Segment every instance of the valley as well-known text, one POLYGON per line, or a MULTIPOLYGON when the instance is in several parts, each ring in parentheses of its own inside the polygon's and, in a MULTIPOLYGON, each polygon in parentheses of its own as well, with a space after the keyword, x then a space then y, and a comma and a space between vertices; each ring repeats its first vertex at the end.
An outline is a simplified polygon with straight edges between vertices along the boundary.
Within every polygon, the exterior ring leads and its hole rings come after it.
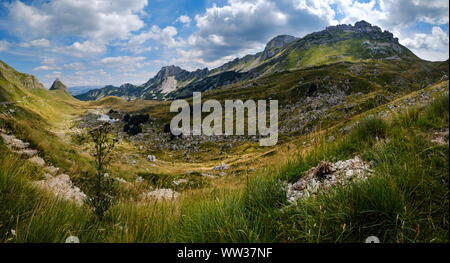
POLYGON ((384 242, 448 242, 448 91, 448 61, 432 62, 420 59, 398 42, 391 33, 362 21, 353 25, 338 25, 303 37, 279 36, 271 40, 262 52, 234 60, 214 69, 201 69, 190 72, 175 66, 164 67, 144 85, 107 86, 74 96, 58 78, 48 91, 34 76, 18 72, 0 60, 0 197, 0 240, 7 242, 63 242, 68 235, 76 235, 83 242, 362 242, 367 236, 376 234, 384 242), (175 114, 169 111, 172 100, 184 98, 191 104, 194 91, 202 92, 202 100, 279 100, 278 144, 272 147, 259 147, 259 136, 223 136, 189 135, 173 136, 166 128, 175 114), (116 182, 118 191, 117 203, 106 214, 104 220, 97 220, 83 200, 89 182, 86 178, 96 172, 95 159, 90 131, 108 122, 117 140, 106 175, 116 182))

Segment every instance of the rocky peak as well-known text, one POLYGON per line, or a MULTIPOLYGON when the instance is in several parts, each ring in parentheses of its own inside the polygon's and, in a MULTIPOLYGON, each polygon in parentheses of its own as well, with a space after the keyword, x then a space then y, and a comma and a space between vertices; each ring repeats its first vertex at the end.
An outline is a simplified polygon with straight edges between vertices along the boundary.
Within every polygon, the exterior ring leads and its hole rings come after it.
POLYGON ((353 32, 359 34, 365 34, 369 35, 372 39, 377 40, 382 40, 390 42, 397 43, 398 45, 398 38, 394 38, 392 33, 388 31, 382 31, 380 27, 376 26, 373 26, 369 23, 363 20, 362 20, 355 23, 354 26, 345 24, 333 26, 329 26, 326 28, 325 32, 336 31, 342 31, 353 32))
POLYGON ((173 65, 169 66, 166 66, 161 68, 161 70, 157 73, 156 77, 163 78, 165 78, 169 76, 176 76, 180 74, 180 73, 187 72, 180 67, 173 65))
POLYGON ((68 90, 67 86, 62 83, 58 77, 53 83, 50 89, 48 90, 62 90, 66 92, 68 92, 68 90))
POLYGON ((262 60, 264 60, 272 57, 282 49, 290 43, 296 40, 298 38, 288 35, 279 35, 274 38, 268 42, 262 54, 262 60))

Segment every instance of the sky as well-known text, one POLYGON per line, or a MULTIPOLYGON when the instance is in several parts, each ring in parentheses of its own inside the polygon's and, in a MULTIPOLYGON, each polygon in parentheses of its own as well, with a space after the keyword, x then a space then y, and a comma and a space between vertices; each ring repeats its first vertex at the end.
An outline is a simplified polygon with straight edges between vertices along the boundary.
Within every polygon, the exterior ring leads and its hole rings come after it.
POLYGON ((67 86, 91 86, 120 85, 125 83, 142 84, 155 75, 162 66, 177 65, 188 70, 207 67, 214 68, 237 57, 262 51, 269 40, 278 35, 285 34, 302 37, 309 33, 322 30, 328 25, 351 24, 363 20, 389 31, 399 38, 400 43, 411 49, 414 53, 423 59, 434 61, 441 61, 449 59, 449 0, 323 0, 319 1, 303 0, 209 0, 199 1, 165 0, 0 0, 0 59, 21 72, 33 74, 48 88, 56 78, 60 78, 67 86))

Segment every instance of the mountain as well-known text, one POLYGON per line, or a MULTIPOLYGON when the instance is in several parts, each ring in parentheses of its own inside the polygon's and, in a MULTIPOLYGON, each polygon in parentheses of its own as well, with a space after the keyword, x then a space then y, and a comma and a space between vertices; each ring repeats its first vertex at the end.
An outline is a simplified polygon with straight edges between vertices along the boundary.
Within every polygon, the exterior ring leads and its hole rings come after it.
POLYGON ((62 83, 58 77, 53 83, 49 90, 61 90, 65 92, 69 93, 67 86, 62 83))
POLYGON ((91 90, 98 89, 99 89, 105 86, 73 86, 68 88, 70 94, 74 96, 77 95, 83 94, 91 90))
POLYGON ((212 70, 204 69, 191 72, 182 69, 176 66, 163 67, 154 77, 144 84, 138 86, 126 84, 119 87, 107 86, 101 89, 95 90, 76 96, 79 100, 96 100, 108 96, 116 96, 131 100, 139 98, 146 99, 171 99, 187 97, 195 91, 204 91, 214 89, 245 80, 250 80, 276 73, 286 71, 343 62, 349 62, 353 63, 371 60, 404 61, 415 62, 422 61, 408 49, 400 44, 393 34, 387 31, 382 31, 380 27, 372 25, 364 21, 360 21, 352 25, 345 25, 329 26, 324 30, 307 35, 301 39, 287 35, 279 35, 268 42, 264 50, 258 53, 238 58, 212 70))
POLYGON ((121 97, 128 100, 131 100, 139 98, 150 99, 162 99, 169 93, 176 90, 178 88, 183 87, 192 82, 203 79, 208 75, 209 71, 207 68, 190 72, 173 65, 164 67, 152 78, 142 85, 124 84, 119 87, 110 85, 103 87, 105 88, 91 90, 84 94, 76 95, 75 97, 81 100, 95 100, 109 96, 114 96, 121 97))

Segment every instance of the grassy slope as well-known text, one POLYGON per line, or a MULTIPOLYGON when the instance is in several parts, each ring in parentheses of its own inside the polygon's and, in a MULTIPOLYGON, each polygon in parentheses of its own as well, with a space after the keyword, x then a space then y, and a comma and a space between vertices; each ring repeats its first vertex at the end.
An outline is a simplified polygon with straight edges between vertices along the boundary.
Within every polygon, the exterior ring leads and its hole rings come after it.
POLYGON ((1 184, 2 218, 1 232, 5 233, 2 239, 9 242, 26 242, 35 241, 62 242, 69 233, 79 236, 83 242, 235 242, 360 242, 369 235, 378 235, 383 242, 448 242, 448 222, 449 218, 448 203, 448 146, 440 146, 429 142, 433 129, 449 126, 448 93, 426 108, 413 108, 388 120, 368 119, 352 130, 350 134, 332 143, 319 142, 314 149, 279 169, 260 173, 251 177, 247 186, 230 191, 219 187, 194 192, 190 195, 184 195, 179 202, 153 203, 122 203, 112 210, 104 222, 95 222, 85 208, 74 206, 66 202, 55 201, 30 187, 28 179, 34 176, 32 169, 5 152, 0 156, 1 162, 11 164, 0 171, 1 184), (288 206, 283 211, 279 209, 287 204, 283 192, 277 183, 278 179, 293 180, 301 176, 303 171, 323 160, 351 157, 359 153, 364 159, 376 162, 375 174, 367 182, 344 188, 338 188, 325 194, 301 202, 296 206, 288 206), (17 237, 11 234, 9 229, 16 229, 17 237))

